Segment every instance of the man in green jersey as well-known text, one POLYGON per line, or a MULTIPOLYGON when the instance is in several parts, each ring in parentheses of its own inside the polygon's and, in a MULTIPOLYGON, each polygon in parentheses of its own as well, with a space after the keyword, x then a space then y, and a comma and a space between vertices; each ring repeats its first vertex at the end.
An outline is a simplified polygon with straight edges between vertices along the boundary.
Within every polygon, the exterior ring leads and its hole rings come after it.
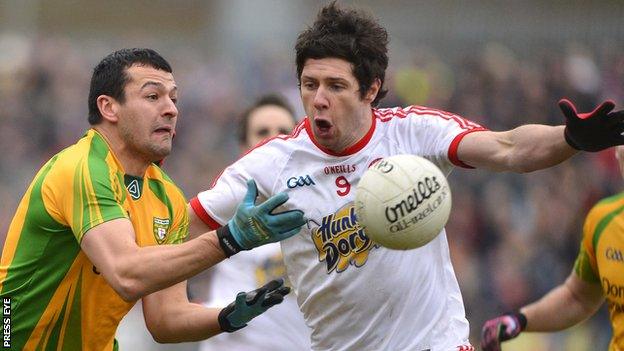
POLYGON ((211 309, 189 302, 186 296, 186 279, 238 252, 294 235, 304 222, 303 212, 291 211, 273 215, 271 211, 287 200, 286 194, 280 194, 259 205, 255 205, 256 189, 254 181, 249 182, 247 196, 228 225, 185 242, 189 227, 185 198, 167 175, 155 163, 169 154, 176 124, 178 91, 169 63, 152 49, 124 49, 108 55, 94 68, 88 102, 91 128, 78 142, 55 155, 38 172, 19 205, 8 232, 0 263, 0 296, 10 320, 10 332, 4 335, 3 346, 13 349, 113 350, 117 348, 114 336, 118 323, 138 299, 142 299, 146 324, 158 342, 178 342, 204 339, 222 331, 233 331, 244 327, 248 321, 281 301, 289 289, 276 280, 250 293, 240 293, 232 304, 222 309, 211 309))
MULTIPOLYGON (((581 245, 574 267, 566 281, 552 290, 538 301, 523 307, 518 312, 511 312, 488 321, 483 325, 481 345, 484 351, 500 351, 500 343, 518 336, 522 331, 539 332, 559 331, 577 324, 593 315, 606 299, 608 305, 613 332, 609 350, 614 351, 624 350, 624 192, 602 200, 591 209, 585 220, 581 245)), ((615 154, 624 176, 624 146, 617 146, 615 154)))

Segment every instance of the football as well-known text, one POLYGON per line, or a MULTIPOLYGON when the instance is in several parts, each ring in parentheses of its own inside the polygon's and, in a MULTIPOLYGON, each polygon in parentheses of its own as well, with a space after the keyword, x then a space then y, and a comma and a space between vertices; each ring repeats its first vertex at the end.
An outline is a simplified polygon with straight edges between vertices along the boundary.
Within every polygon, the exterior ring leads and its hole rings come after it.
POLYGON ((367 236, 377 243, 388 248, 402 250, 414 249, 423 246, 432 240, 441 232, 449 217, 451 206, 451 192, 445 176, 437 166, 425 158, 412 155, 396 155, 382 159, 370 166, 364 174, 356 188, 356 195, 354 204, 357 220, 367 236))

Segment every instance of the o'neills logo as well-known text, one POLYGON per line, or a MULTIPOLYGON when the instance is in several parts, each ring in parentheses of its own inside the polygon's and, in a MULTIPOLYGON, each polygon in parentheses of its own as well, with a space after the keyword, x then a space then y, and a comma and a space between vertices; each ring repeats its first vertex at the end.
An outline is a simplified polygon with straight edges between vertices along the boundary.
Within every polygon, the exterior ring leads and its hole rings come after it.
POLYGON ((412 192, 407 197, 400 200, 400 202, 390 206, 386 206, 385 211, 386 218, 390 223, 394 223, 408 215, 412 212, 418 209, 421 204, 427 199, 428 199, 441 189, 441 186, 435 176, 428 176, 418 181, 412 192))
POLYGON ((350 203, 333 213, 323 217, 320 225, 314 221, 310 221, 315 227, 311 228, 313 242, 314 242, 319 254, 319 262, 325 261, 328 273, 335 271, 339 273, 345 270, 351 265, 358 267, 362 266, 366 263, 370 250, 379 246, 369 239, 357 222, 353 205, 354 204, 350 203))

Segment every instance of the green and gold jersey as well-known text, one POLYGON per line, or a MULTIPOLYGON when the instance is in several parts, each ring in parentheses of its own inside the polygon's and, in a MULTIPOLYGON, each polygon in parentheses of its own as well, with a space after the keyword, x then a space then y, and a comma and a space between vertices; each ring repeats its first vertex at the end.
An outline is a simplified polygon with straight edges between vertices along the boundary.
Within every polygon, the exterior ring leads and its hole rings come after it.
POLYGON ((613 331, 613 336, 609 351, 624 350, 624 193, 615 196, 604 199, 594 206, 587 216, 583 229, 583 238, 578 256, 576 260, 574 269, 577 275, 584 281, 601 285, 608 304, 613 331))
POLYGON ((159 167, 151 164, 143 178, 132 177, 125 174, 120 164, 102 135, 92 129, 75 144, 62 151, 45 164, 35 177, 23 198, 9 228, 0 263, 0 294, 3 300, 10 299, 11 325, 10 342, 12 350, 113 350, 115 333, 120 320, 134 304, 125 302, 107 283, 97 269, 80 249, 80 243, 85 233, 95 226, 113 219, 127 218, 132 222, 138 246, 181 243, 188 234, 188 221, 185 198, 182 193, 159 167))

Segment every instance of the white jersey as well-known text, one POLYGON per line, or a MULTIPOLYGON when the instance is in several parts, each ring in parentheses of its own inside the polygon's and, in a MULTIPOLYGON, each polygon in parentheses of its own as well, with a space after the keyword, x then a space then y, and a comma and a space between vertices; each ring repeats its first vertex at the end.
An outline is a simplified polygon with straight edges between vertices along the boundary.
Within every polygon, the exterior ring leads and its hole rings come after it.
MULTIPOLYGON (((222 333, 201 342, 199 349, 202 351, 221 350, 271 351, 310 350, 310 329, 306 326, 301 312, 298 307, 294 294, 289 294, 281 304, 272 308, 263 314, 255 318, 244 328, 233 333, 222 333), (281 333, 274 333, 277 329, 281 333)), ((276 278, 285 277, 285 269, 279 244, 273 243, 231 257, 227 262, 215 266, 210 269, 209 292, 209 298, 204 304, 209 307, 222 307, 231 303, 238 292, 253 290, 276 278)))
POLYGON ((389 250, 372 242, 358 225, 353 208, 356 184, 368 167, 381 158, 399 154, 414 154, 428 158, 448 174, 454 165, 466 166, 457 158, 457 147, 465 134, 485 128, 451 113, 415 106, 408 108, 373 109, 373 124, 367 134, 356 144, 339 154, 326 149, 315 141, 307 118, 297 126, 291 135, 273 138, 251 151, 224 171, 209 190, 201 193, 192 200, 197 215, 207 221, 224 223, 231 218, 246 192, 246 179, 254 178, 264 198, 285 191, 290 197, 284 208, 303 210, 308 222, 297 235, 281 242, 288 274, 307 324, 312 328, 312 349, 317 350, 473 350, 468 341, 469 329, 458 284, 451 263, 445 230, 427 245, 417 249, 406 251, 389 250))

